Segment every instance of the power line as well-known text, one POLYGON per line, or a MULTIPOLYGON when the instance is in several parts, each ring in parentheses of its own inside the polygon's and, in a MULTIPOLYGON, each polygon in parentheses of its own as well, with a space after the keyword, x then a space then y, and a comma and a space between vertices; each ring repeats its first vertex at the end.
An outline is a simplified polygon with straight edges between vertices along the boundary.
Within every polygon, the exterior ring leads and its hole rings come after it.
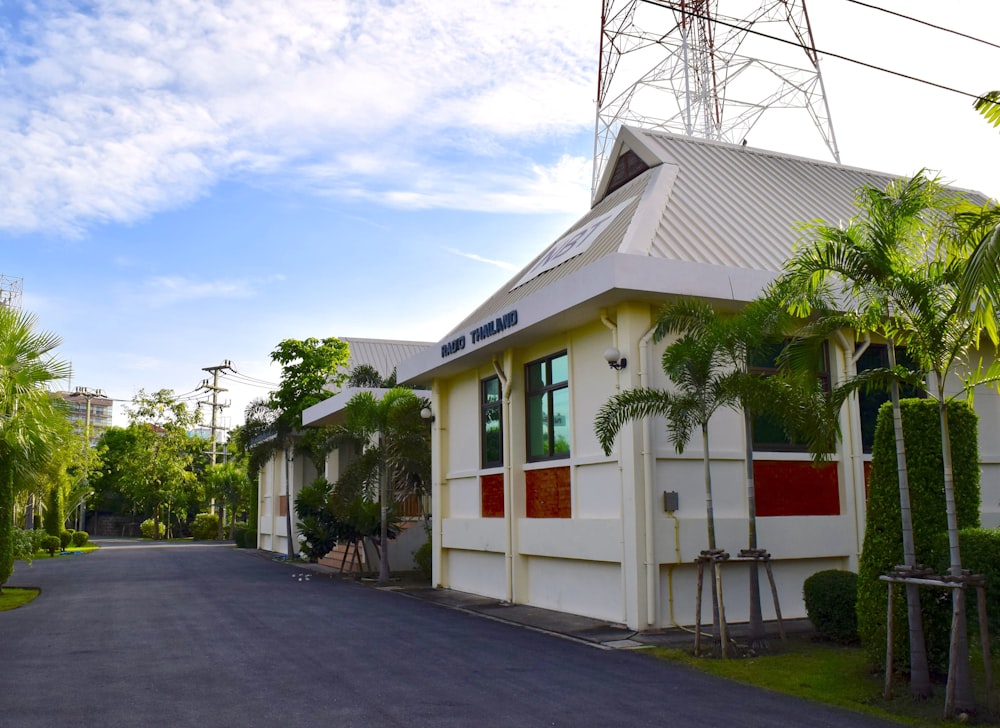
POLYGON ((845 0, 848 2, 885 13, 921 24, 931 28, 952 34, 996 48, 1000 49, 1000 45, 968 34, 957 31, 916 18, 884 8, 857 0, 845 0))
POLYGON ((981 99, 981 94, 967 92, 948 86, 865 62, 857 59, 813 47, 809 47, 799 42, 790 40, 752 29, 746 26, 728 22, 721 20, 716 17, 702 14, 683 8, 676 3, 665 0, 640 0, 645 3, 658 6, 665 6, 676 12, 751 34, 797 47, 806 51, 842 60, 871 69, 961 95, 976 100, 981 99))

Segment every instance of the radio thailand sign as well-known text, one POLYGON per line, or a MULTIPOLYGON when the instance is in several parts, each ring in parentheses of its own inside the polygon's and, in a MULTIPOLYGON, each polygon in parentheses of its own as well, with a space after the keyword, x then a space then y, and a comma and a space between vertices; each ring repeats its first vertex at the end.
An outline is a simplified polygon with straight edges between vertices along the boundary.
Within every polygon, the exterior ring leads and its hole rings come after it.
POLYGON ((515 289, 547 271, 585 252, 601 234, 615 219, 635 198, 633 197, 620 203, 609 211, 593 219, 556 241, 514 285, 511 290, 515 289))
MULTIPOLYGON (((477 344, 487 339, 500 334, 518 324, 518 313, 516 309, 501 315, 469 331, 468 338, 472 344, 477 344)), ((466 349, 467 336, 464 334, 441 345, 441 357, 446 358, 466 349)))

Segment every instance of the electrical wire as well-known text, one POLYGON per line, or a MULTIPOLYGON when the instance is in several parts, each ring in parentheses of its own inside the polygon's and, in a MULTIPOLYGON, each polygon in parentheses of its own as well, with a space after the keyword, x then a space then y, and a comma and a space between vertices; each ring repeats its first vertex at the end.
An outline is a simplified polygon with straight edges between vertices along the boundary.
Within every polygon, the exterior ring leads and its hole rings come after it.
POLYGON ((247 378, 236 376, 220 375, 220 379, 226 381, 247 386, 257 387, 272 390, 277 389, 278 385, 273 383, 263 381, 252 378, 247 378))
POLYGON ((878 71, 964 96, 976 100, 981 99, 981 94, 972 93, 872 64, 839 54, 805 45, 799 42, 779 37, 743 26, 721 20, 716 17, 694 12, 667 0, 641 0, 641 2, 662 7, 667 7, 674 11, 696 18, 709 21, 720 25, 800 48, 804 50, 852 63, 869 69, 878 71))
POLYGON ((996 48, 1000 49, 1000 45, 968 34, 941 26, 891 10, 864 2, 860 0, 845 0, 848 2, 885 13, 921 24, 931 28, 955 35, 996 48))
POLYGON ((231 372, 222 372, 221 376, 236 378, 237 377, 247 383, 253 382, 262 385, 270 386, 277 388, 278 384, 244 374, 240 372, 233 367, 231 367, 231 372))

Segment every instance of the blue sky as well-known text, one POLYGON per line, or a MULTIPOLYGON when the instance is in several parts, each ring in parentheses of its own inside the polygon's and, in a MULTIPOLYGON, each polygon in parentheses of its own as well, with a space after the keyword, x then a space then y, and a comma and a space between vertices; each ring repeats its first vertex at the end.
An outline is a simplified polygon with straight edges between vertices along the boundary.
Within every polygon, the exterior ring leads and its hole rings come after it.
MULTIPOLYGON (((60 354, 74 364, 73 386, 99 387, 125 401, 140 388, 191 392, 206 375, 201 369, 229 358, 242 374, 273 382, 279 378, 267 355, 282 338, 341 336, 436 340, 588 209, 600 0, 497 0, 493 2, 316 0, 143 0, 0 0, 0 274, 23 278, 23 306, 64 339, 60 354)), ((1000 196, 1000 136, 975 114, 966 98, 827 58, 822 69, 844 163, 901 175, 929 167, 960 186, 1000 196)), ((1000 50, 942 34, 842 0, 820 0, 809 6, 817 47, 975 93, 1000 87, 1000 50)), ((883 6, 999 43, 1000 9, 987 0, 945 4, 928 0, 885 0, 883 6)), ((751 145, 823 158, 809 122, 791 118, 775 135, 749 139, 751 145)), ((230 383, 228 421, 239 423, 246 401, 267 391, 230 383)))

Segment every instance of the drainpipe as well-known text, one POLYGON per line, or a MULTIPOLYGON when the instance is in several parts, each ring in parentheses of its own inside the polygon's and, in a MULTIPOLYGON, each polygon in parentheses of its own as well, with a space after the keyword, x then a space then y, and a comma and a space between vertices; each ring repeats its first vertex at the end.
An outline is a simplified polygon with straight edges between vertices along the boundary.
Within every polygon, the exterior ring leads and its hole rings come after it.
MULTIPOLYGON (((653 486, 655 474, 655 455, 653 451, 652 426, 651 418, 647 417, 642 422, 642 449, 645 510, 645 560, 647 599, 647 626, 655 626, 658 615, 658 589, 657 568, 654 545, 653 492, 653 486)), ((654 325, 639 339, 639 353, 640 359, 639 382, 640 388, 648 388, 650 383, 649 363, 650 355, 650 345, 655 329, 654 325)), ((675 535, 677 539, 677 559, 680 563, 679 534, 679 523, 674 515, 675 525, 675 535)), ((671 581, 671 603, 672 601, 672 579, 671 581)))
MULTIPOLYGON (((857 452, 861 446, 860 417, 856 415, 856 405, 849 405, 849 425, 847 429, 848 441, 846 446, 850 454, 851 470, 854 484, 853 495, 853 512, 855 528, 855 562, 859 561, 862 544, 863 534, 857 484, 861 483, 863 493, 864 475, 864 469, 862 453, 857 452)), ((840 330, 833 334, 837 344, 845 354, 845 361, 849 363, 851 370, 844 375, 851 376, 857 372, 857 362, 869 347, 871 342, 870 334, 866 332, 863 341, 860 346, 853 345, 840 330)), ((858 568, 855 563, 852 568, 858 568)))
POLYGON ((506 590, 505 599, 509 604, 514 604, 513 541, 513 510, 511 449, 510 394, 509 380, 499 361, 494 358, 492 364, 495 372, 501 384, 501 424, 504 471, 504 505, 505 527, 505 568, 506 590))
MULTIPOLYGON (((623 479, 621 454, 619 450, 618 462, 619 486, 620 490, 621 532, 619 544, 621 551, 621 579, 622 601, 624 612, 624 621, 628 622, 628 607, 629 601, 627 572, 628 568, 626 553, 626 537, 624 525, 626 516, 625 499, 625 485, 623 479)), ((606 310, 602 309, 600 313, 600 321, 612 332, 612 346, 620 352, 618 345, 618 328, 616 323, 608 318, 606 310)), ((621 390, 620 377, 615 376, 615 389, 617 394, 621 390)))

